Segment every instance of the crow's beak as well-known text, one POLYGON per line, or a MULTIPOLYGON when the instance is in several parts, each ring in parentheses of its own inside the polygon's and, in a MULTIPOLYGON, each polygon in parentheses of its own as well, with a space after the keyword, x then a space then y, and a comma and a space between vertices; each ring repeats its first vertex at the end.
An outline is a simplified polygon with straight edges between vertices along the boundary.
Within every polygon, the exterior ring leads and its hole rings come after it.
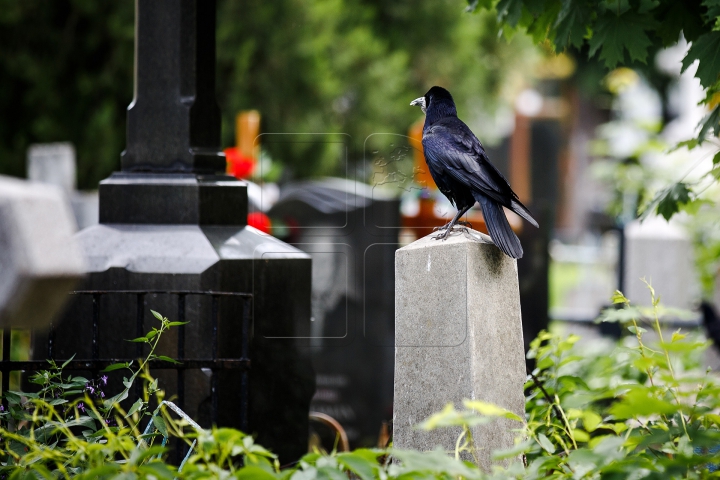
POLYGON ((426 106, 425 97, 419 97, 411 102, 410 105, 413 106, 420 106, 424 114, 426 111, 426 106))

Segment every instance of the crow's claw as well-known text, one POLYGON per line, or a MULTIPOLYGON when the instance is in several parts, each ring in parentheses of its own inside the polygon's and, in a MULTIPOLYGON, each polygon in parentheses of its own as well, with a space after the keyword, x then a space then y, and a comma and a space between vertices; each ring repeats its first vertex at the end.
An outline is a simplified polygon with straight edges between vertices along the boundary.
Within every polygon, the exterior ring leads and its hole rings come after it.
POLYGON ((447 225, 443 227, 436 227, 436 230, 439 230, 443 232, 432 238, 438 240, 446 240, 449 235, 453 232, 460 232, 464 233, 469 234, 469 229, 464 225, 468 222, 457 222, 455 226, 451 229, 446 229, 447 225), (463 226, 458 227, 457 224, 459 224, 462 223, 463 226))

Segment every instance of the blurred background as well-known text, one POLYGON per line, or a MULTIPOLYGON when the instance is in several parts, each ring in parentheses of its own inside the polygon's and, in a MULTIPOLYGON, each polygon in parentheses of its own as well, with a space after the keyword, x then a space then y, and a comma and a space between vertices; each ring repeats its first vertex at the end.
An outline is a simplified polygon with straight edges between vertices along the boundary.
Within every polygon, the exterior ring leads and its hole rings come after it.
MULTIPOLYGON (((222 137, 230 174, 249 181, 250 224, 313 255, 313 310, 317 388, 312 407, 341 421, 353 445, 372 444, 392 413, 392 350, 385 347, 383 355, 353 352, 331 339, 344 337, 334 318, 363 322, 378 346, 392 346, 393 250, 430 232, 455 213, 426 172, 420 146, 423 115, 408 104, 436 84, 451 90, 462 118, 488 149, 489 155, 542 225, 538 231, 512 217, 527 254, 518 264, 526 344, 547 326, 581 333, 588 340, 620 331, 593 323, 618 288, 633 301, 647 305, 651 299, 640 277, 651 281, 665 305, 690 312, 666 317, 668 328, 701 326, 700 301, 718 307, 720 292, 716 282, 720 257, 720 190, 717 183, 704 180, 718 146, 711 142, 692 150, 672 146, 694 137, 707 109, 697 104, 705 95, 692 67, 681 75, 681 63, 689 45, 681 38, 675 46, 651 51, 648 60, 609 70, 598 60, 588 60, 587 47, 555 54, 550 44, 536 44, 527 35, 503 31, 493 12, 466 13, 461 1, 279 0, 274 2, 217 0, 217 97, 223 116, 222 137), (658 192, 682 179, 702 183, 703 196, 670 221, 651 215, 642 224, 636 219, 658 192), (363 355, 376 364, 382 382, 352 366, 363 355), (328 247, 331 229, 342 229, 342 246, 328 247)), ((126 109, 133 97, 134 1, 1 1, 0 13, 0 173, 62 186, 70 199, 80 229, 97 223, 97 183, 120 168, 120 153, 125 147, 126 109)), ((481 214, 473 210, 468 217, 477 229, 483 229, 481 214)))

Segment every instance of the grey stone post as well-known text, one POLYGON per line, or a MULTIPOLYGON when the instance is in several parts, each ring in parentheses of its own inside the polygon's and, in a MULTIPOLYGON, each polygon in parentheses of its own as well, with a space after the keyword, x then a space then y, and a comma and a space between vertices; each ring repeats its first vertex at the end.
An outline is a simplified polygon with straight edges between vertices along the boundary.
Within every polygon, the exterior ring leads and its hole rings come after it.
MULTIPOLYGON (((396 338, 393 441, 396 448, 426 451, 440 446, 452 452, 461 429, 440 429, 428 432, 417 430, 415 426, 451 401, 461 408, 462 399, 484 400, 503 407, 524 417, 524 401, 523 386, 526 378, 516 261, 502 254, 485 235, 472 231, 475 240, 462 235, 453 235, 445 241, 439 241, 427 236, 401 249, 396 252, 396 305, 395 334, 396 338)), ((492 451, 512 446, 518 423, 503 419, 473 429, 481 467, 490 471, 492 451)))

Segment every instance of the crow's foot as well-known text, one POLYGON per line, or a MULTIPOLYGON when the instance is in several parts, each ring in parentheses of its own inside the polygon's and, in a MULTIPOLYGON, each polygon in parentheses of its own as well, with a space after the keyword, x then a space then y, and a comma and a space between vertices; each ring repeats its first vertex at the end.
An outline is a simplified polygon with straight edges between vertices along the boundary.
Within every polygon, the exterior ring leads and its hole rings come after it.
POLYGON ((446 240, 449 235, 453 232, 457 232, 462 233, 469 234, 468 228, 464 225, 469 222, 457 222, 458 224, 462 223, 462 226, 455 225, 452 229, 448 229, 447 226, 442 227, 437 229, 443 232, 432 238, 438 240, 446 240))
MULTIPOLYGON (((453 227, 456 225, 460 225, 464 227, 472 228, 472 224, 470 222, 464 221, 457 221, 453 227)), ((442 226, 433 228, 433 231, 443 231, 448 229, 452 222, 448 222, 448 223, 442 226)))

